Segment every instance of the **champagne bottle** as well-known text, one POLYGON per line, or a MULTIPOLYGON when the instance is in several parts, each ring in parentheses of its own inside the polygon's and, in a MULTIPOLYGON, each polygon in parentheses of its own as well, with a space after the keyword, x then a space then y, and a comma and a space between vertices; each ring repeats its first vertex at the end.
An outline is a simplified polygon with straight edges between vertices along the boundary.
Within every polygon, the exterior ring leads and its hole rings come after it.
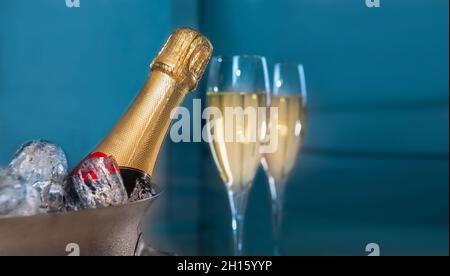
POLYGON ((193 29, 183 28, 175 30, 151 64, 151 72, 137 97, 124 115, 110 133, 86 159, 100 157, 113 156, 120 168, 120 172, 129 192, 130 187, 140 184, 149 185, 159 151, 171 122, 170 115, 172 109, 179 106, 188 92, 194 90, 202 76, 212 54, 212 46, 209 40, 193 29))

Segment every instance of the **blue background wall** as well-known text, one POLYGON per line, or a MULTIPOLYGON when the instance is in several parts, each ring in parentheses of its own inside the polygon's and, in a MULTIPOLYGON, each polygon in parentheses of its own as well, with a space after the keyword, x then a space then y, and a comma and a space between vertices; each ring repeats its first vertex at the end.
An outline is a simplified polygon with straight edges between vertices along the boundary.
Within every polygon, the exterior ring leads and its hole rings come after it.
POLYGON ((6 163, 16 148, 24 141, 38 137, 44 137, 61 145, 67 152, 72 165, 78 161, 98 143, 109 131, 135 96, 148 72, 148 66, 171 30, 170 1, 148 1, 142 0, 120 1, 82 1, 82 7, 78 9, 67 9, 64 0, 40 0, 36 1, 20 0, 0 0, 0 124, 1 129, 0 144, 0 163, 6 163))
MULTIPOLYGON (((369 9, 359 0, 191 0, 153 1, 137 0, 83 1, 80 9, 66 9, 63 0, 0 0, 0 164, 6 164, 16 148, 24 141, 38 137, 52 140, 64 147, 73 165, 95 146, 114 124, 134 97, 147 73, 147 66, 174 27, 184 25, 200 28, 213 42, 216 54, 259 54, 267 56, 270 64, 277 61, 302 62, 305 66, 309 92, 309 121, 305 147, 289 182, 282 243, 285 254, 303 255, 308 254, 364 255, 364 246, 371 241, 379 243, 383 254, 448 254, 448 138, 448 98, 449 94, 448 73, 448 0, 384 0, 380 9, 369 9)), ((152 243, 161 248, 185 254, 230 254, 229 217, 225 192, 205 144, 174 144, 168 141, 162 153, 156 180, 166 186, 166 193, 153 213, 148 229, 152 243)), ((256 178, 249 205, 246 238, 248 254, 271 254, 271 244, 268 193, 264 176, 261 171, 256 178)), ((204 98, 204 91, 200 89, 185 100, 185 106, 192 106, 192 98, 204 98)))

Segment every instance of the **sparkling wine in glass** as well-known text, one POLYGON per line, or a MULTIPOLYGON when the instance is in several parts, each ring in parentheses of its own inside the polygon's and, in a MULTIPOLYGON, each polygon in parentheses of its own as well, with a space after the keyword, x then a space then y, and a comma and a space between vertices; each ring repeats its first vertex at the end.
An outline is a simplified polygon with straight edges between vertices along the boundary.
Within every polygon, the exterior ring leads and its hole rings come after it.
POLYGON ((282 216, 282 207, 285 185, 290 173, 294 167, 297 158, 302 145, 306 124, 306 87, 305 82, 304 69, 302 65, 282 63, 277 63, 274 69, 274 78, 273 89, 270 95, 270 107, 276 107, 278 111, 275 115, 269 112, 269 116, 277 116, 276 118, 268 118, 268 132, 277 130, 278 145, 275 152, 265 153, 262 159, 262 164, 267 175, 271 194, 273 221, 273 232, 275 245, 274 254, 280 256, 279 245, 279 240, 282 216))
POLYGON ((226 186, 228 193, 232 218, 232 227, 235 255, 243 255, 243 227, 248 195, 261 160, 260 145, 266 134, 266 116, 259 113, 265 109, 267 104, 267 94, 269 89, 267 67, 265 57, 253 56, 233 56, 231 57, 214 57, 210 65, 207 94, 209 115, 208 122, 209 144, 215 163, 226 186))

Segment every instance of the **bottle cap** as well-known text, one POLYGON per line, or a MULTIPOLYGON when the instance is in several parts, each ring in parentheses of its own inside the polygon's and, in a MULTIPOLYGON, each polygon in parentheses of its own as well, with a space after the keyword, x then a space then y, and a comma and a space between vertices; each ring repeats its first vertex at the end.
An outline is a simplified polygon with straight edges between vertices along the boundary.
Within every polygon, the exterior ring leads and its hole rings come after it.
POLYGON ((151 69, 163 72, 171 76, 182 86, 186 86, 189 91, 194 90, 202 76, 212 54, 213 48, 208 39, 195 30, 188 28, 179 28, 169 38, 166 43, 157 56, 153 61, 151 65, 151 69))

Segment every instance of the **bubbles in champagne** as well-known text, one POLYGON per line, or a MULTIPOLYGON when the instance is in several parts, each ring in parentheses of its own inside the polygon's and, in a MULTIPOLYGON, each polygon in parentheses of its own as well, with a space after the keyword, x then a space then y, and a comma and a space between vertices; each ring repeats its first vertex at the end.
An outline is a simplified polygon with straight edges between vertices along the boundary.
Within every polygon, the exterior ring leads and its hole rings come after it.
POLYGON ((252 181, 255 175, 260 162, 260 136, 265 124, 265 118, 258 118, 258 108, 266 106, 266 93, 220 92, 212 92, 208 94, 208 106, 217 108, 223 115, 219 118, 210 118, 212 142, 210 144, 214 159, 223 180, 233 192, 238 193, 248 188, 252 181), (233 110, 237 111, 241 110, 243 113, 238 112, 233 114, 233 110))
POLYGON ((278 146, 276 151, 272 153, 266 153, 264 156, 265 162, 263 162, 265 169, 270 176, 274 178, 275 182, 280 184, 284 182, 295 164, 299 150, 302 144, 306 120, 306 111, 301 96, 273 96, 271 99, 271 107, 278 107, 277 120, 273 120, 276 124, 272 125, 272 120, 269 120, 269 131, 272 131, 276 128, 278 132, 278 146))

